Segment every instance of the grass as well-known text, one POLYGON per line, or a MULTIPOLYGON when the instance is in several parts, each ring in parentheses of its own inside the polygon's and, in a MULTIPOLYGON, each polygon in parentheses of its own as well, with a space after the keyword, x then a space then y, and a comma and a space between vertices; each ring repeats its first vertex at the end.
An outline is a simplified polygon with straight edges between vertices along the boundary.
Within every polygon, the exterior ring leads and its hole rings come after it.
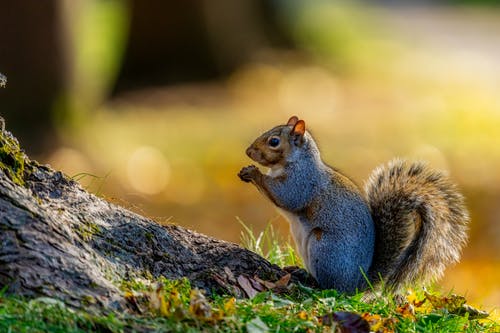
POLYGON ((188 287, 185 293, 178 293, 176 289, 166 290, 165 301, 168 305, 166 313, 152 311, 144 315, 114 314, 98 316, 80 311, 71 310, 63 304, 51 299, 42 299, 28 300, 10 297, 2 297, 0 305, 0 332, 87 332, 92 331, 105 332, 143 331, 168 332, 172 331, 185 332, 205 331, 210 332, 260 332, 264 331, 283 332, 299 331, 321 332, 328 328, 325 318, 337 311, 345 311, 358 313, 370 322, 372 330, 386 332, 397 331, 406 332, 498 332, 500 326, 492 321, 482 320, 472 320, 465 316, 449 314, 444 310, 433 310, 412 314, 382 298, 370 303, 363 302, 360 294, 350 297, 340 295, 333 290, 321 291, 308 290, 304 288, 297 291, 295 295, 278 296, 270 292, 262 292, 252 299, 235 300, 234 298, 221 296, 209 301, 205 300, 201 302, 205 310, 195 307, 193 300, 199 295, 188 287), (172 294, 177 295, 172 303, 172 294))
POLYGON ((281 267, 288 266, 302 266, 300 257, 296 254, 294 249, 288 241, 284 242, 275 231, 271 222, 268 223, 264 230, 257 235, 255 235, 253 229, 245 224, 241 219, 236 218, 243 228, 241 235, 241 240, 242 246, 256 253, 265 258, 272 263, 281 267))
MULTIPOLYGON (((334 290, 316 290, 297 285, 290 286, 286 292, 261 292, 251 299, 236 299, 231 296, 215 296, 211 299, 206 298, 203 293, 192 287, 187 279, 173 281, 162 278, 155 281, 141 280, 124 282, 121 287, 126 298, 142 311, 142 315, 133 315, 122 312, 99 315, 71 309, 59 301, 48 298, 27 299, 0 294, 0 332, 122 332, 126 331, 185 332, 314 332, 336 331, 333 325, 355 325, 360 317, 369 323, 371 332, 499 332, 500 325, 491 319, 473 319, 468 315, 452 314, 452 298, 427 296, 434 302, 423 301, 426 296, 423 291, 409 294, 403 303, 397 303, 391 296, 377 297, 371 302, 364 301, 362 292, 352 296, 341 295, 334 290), (334 320, 339 315, 347 316, 347 322, 340 324, 334 320), (440 302, 449 303, 442 308, 435 305, 440 302)), ((298 259, 289 245, 275 241, 273 227, 269 225, 264 232, 254 235, 250 228, 244 226, 245 231, 242 238, 244 242, 259 253, 265 253, 275 263, 296 263, 298 259)))

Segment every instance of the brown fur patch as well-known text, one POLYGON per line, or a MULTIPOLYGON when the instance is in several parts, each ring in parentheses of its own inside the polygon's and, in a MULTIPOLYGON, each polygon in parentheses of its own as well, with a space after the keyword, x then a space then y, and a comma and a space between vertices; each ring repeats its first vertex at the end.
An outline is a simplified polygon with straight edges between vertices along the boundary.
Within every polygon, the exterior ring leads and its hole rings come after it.
POLYGON ((313 201, 313 202, 306 206, 302 212, 302 213, 308 221, 313 221, 316 215, 316 213, 319 209, 319 203, 317 203, 313 201))
POLYGON ((248 156, 258 163, 264 166, 271 167, 278 164, 284 165, 286 157, 290 154, 291 148, 289 138, 290 128, 287 126, 278 126, 263 134, 254 141, 247 150, 248 156), (278 136, 280 139, 280 144, 277 148, 273 148, 268 145, 268 139, 273 136, 278 136))
POLYGON ((312 232, 316 238, 317 241, 320 241, 322 237, 323 233, 323 229, 322 231, 321 229, 317 227, 313 229, 312 228, 312 232))

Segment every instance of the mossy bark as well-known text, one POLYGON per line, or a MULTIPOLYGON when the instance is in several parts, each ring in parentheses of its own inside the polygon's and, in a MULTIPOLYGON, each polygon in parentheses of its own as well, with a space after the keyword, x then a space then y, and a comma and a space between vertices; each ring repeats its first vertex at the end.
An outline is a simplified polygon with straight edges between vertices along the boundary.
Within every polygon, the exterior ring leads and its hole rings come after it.
POLYGON ((89 193, 76 182, 59 172, 30 160, 20 149, 16 139, 8 132, 2 131, 0 142, 0 289, 6 286, 7 292, 30 297, 45 296, 57 298, 74 307, 90 306, 98 310, 127 308, 127 304, 120 286, 123 282, 139 278, 153 279, 162 276, 172 279, 187 277, 193 285, 211 292, 217 291, 239 295, 244 294, 233 277, 242 274, 251 276, 255 274, 265 279, 277 279, 287 273, 259 256, 234 244, 214 239, 174 225, 163 226, 89 193))

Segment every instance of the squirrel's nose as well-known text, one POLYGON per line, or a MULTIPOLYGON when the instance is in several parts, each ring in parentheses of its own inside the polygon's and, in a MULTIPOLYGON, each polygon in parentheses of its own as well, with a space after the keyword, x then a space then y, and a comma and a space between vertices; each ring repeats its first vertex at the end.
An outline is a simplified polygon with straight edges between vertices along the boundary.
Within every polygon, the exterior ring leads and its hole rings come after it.
POLYGON ((251 157, 252 148, 250 147, 249 146, 246 150, 246 152, 247 156, 251 157))

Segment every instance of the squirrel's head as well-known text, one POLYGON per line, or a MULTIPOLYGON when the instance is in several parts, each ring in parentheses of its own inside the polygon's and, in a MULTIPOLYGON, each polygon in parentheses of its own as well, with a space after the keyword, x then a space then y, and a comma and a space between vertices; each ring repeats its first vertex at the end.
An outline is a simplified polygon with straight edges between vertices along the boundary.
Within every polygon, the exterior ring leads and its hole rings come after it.
POLYGON ((304 136, 306 132, 305 123, 303 120, 299 120, 297 116, 292 116, 288 121, 286 125, 279 125, 261 135, 247 148, 246 153, 251 159, 260 164, 267 167, 272 167, 276 165, 284 165, 288 156, 290 156, 293 150, 302 146, 305 140, 304 136))

